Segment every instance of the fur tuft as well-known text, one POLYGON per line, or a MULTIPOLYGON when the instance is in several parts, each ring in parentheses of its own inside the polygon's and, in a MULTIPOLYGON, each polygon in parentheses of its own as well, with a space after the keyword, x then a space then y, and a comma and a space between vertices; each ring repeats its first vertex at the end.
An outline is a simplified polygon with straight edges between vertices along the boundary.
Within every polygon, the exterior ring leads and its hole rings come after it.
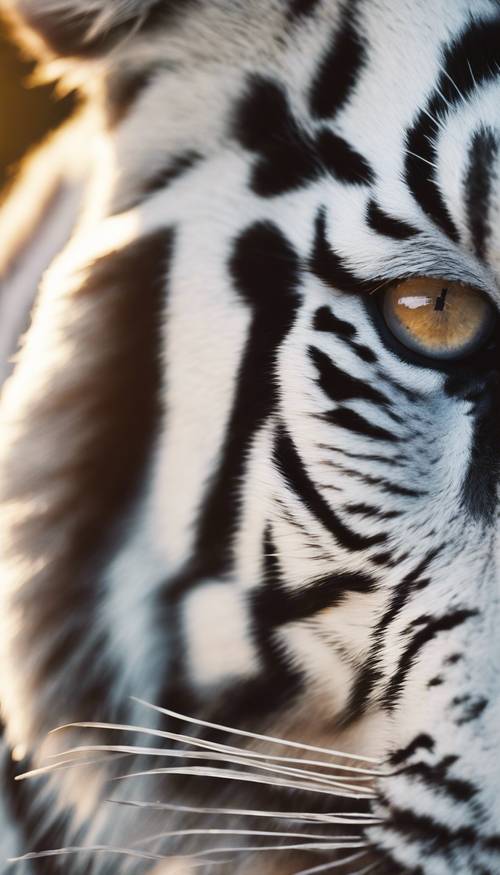
POLYGON ((37 38, 41 37, 42 52, 48 48, 51 53, 58 56, 93 57, 104 53, 123 36, 142 26, 153 12, 170 11, 171 3, 167 0, 6 0, 5 6, 7 11, 22 28, 22 36, 26 42, 25 27, 34 33, 35 42, 28 37, 28 46, 40 55, 40 44, 37 38))

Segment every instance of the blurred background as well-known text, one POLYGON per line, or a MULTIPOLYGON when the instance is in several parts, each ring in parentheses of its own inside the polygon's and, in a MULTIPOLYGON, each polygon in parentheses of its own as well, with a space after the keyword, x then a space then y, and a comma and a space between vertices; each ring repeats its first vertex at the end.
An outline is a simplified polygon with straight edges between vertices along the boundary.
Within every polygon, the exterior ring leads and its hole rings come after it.
POLYGON ((60 99, 55 95, 53 86, 30 87, 29 80, 35 65, 22 56, 19 50, 13 43, 6 25, 0 19, 0 194, 5 191, 6 184, 15 173, 16 165, 29 148, 41 140, 47 132, 61 123, 71 110, 73 103, 71 96, 60 99))

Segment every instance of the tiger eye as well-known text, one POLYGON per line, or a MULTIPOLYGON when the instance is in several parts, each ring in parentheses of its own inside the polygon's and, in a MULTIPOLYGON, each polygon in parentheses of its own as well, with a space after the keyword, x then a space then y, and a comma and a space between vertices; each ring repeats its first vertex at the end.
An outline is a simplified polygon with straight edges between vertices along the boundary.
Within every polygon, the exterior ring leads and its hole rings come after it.
POLYGON ((417 277, 402 281, 388 288, 384 293, 383 312, 387 325, 398 340, 412 350, 430 358, 444 360, 461 358, 478 350, 489 338, 496 320, 495 309, 488 299, 480 292, 471 286, 458 282, 435 278, 417 277))

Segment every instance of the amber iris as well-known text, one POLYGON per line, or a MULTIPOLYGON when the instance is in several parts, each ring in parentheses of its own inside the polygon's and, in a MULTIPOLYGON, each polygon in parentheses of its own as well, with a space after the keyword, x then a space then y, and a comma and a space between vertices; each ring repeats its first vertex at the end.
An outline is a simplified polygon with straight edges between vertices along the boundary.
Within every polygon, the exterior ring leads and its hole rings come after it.
POLYGON ((398 282, 385 290, 383 301, 383 313, 388 326, 397 339, 410 349, 430 358, 445 360, 462 358, 479 350, 490 337, 496 320, 495 309, 486 296, 471 286, 459 282, 436 278, 416 277, 398 282))

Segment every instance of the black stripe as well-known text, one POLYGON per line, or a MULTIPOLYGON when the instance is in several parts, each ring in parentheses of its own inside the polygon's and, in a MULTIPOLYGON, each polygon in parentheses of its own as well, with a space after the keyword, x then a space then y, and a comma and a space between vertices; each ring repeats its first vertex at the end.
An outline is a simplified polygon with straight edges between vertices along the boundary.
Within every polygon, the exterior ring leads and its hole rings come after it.
POLYGON ((418 734, 405 748, 399 748, 390 755, 389 761, 391 765, 396 766, 402 765, 404 763, 416 752, 423 749, 431 752, 434 750, 435 744, 434 740, 427 734, 418 734))
MULTIPOLYGON (((291 659, 274 634, 277 626, 281 624, 280 606, 284 604, 280 565, 270 526, 266 525, 262 546, 263 553, 264 581, 262 588, 249 594, 248 605, 252 633, 261 663, 261 675, 259 679, 240 689, 237 702, 239 706, 236 712, 238 721, 247 714, 254 723, 256 714, 264 716, 266 720, 279 709, 290 705, 303 688, 304 680, 302 673, 291 659)), ((225 706, 223 713, 224 721, 228 719, 225 706)), ((235 713, 233 702, 230 709, 235 713)))
POLYGON ((373 364, 377 362, 377 357, 373 351, 368 347, 362 344, 357 343, 352 338, 357 334, 356 330, 352 324, 335 317, 328 306, 321 306, 314 315, 313 328, 319 331, 330 332, 345 340, 356 355, 366 363, 373 364))
POLYGON ((253 318, 246 346, 239 370, 235 400, 227 429, 219 467, 213 478, 200 511, 194 554, 202 575, 221 574, 229 562, 231 536, 237 526, 240 504, 238 490, 242 480, 247 450, 253 436, 267 417, 275 408, 278 395, 274 375, 275 353, 292 325, 298 303, 299 262, 295 251, 279 229, 271 223, 257 223, 246 230, 237 238, 229 266, 236 287, 242 298, 253 310, 253 318))
MULTIPOLYGON (((103 571, 123 538, 149 463, 160 411, 161 364, 161 316, 167 293, 168 268, 173 244, 173 233, 163 230, 97 260, 85 274, 59 327, 76 346, 82 360, 51 381, 51 393, 32 399, 30 429, 49 427, 54 443, 54 457, 42 473, 39 459, 34 459, 30 482, 35 495, 52 491, 51 509, 32 514, 16 531, 21 547, 25 538, 35 559, 38 550, 49 551, 50 562, 30 578, 28 590, 23 593, 22 645, 31 653, 36 642, 37 660, 32 662, 29 681, 37 692, 30 703, 32 720, 39 733, 59 722, 100 717, 103 701, 109 703, 116 670, 107 656, 109 649, 104 633, 95 636, 92 661, 88 657, 89 629, 97 630, 103 571)), ((24 476, 31 476, 29 463, 24 476)))
POLYGON ((488 222, 492 185, 496 171, 494 166, 498 153, 499 145, 494 132, 488 129, 483 128, 474 134, 469 150, 469 167, 465 182, 465 202, 467 214, 467 218, 476 255, 482 260, 486 258, 487 246, 491 231, 491 227, 488 222))
POLYGON ((233 123, 234 136, 244 148, 256 153, 258 157, 252 169, 250 182, 252 190, 262 197, 272 197, 296 189, 317 178, 321 172, 315 151, 315 144, 309 135, 297 122, 291 110, 285 90, 277 82, 258 76, 252 76, 247 83, 245 93, 236 110, 233 123))
POLYGON ((471 802, 478 792, 477 788, 470 782, 463 779, 448 777, 449 768, 457 762, 457 757, 449 756, 432 765, 428 763, 421 762, 405 767, 402 771, 406 778, 416 778, 439 795, 446 795, 450 797, 456 802, 471 802))
POLYGON ((343 138, 326 129, 321 130, 314 136, 299 122, 292 111, 285 88, 277 82, 260 76, 253 76, 247 80, 245 92, 237 106, 232 125, 234 136, 241 145, 258 156, 251 170, 250 183, 252 190, 261 197, 272 197, 300 188, 326 174, 330 174, 343 183, 366 184, 373 180, 374 174, 365 158, 343 138))
POLYGON ((400 462, 404 462, 406 458, 403 454, 397 453, 389 455, 382 455, 370 453, 357 453, 351 452, 342 447, 342 448, 337 445, 334 445, 319 443, 318 447, 329 450, 333 450, 339 454, 350 459, 373 461, 393 465, 400 462))
POLYGON ((418 229, 412 226, 408 223, 402 220, 389 215, 379 207, 374 199, 370 199, 367 206, 366 220, 369 227, 373 230, 382 235, 398 240, 403 240, 413 236, 419 233, 418 229))
POLYGON ((174 156, 170 156, 165 166, 154 174, 144 185, 143 190, 143 195, 150 195, 165 188, 171 183, 178 178, 189 171, 201 161, 203 156, 200 153, 193 150, 189 150, 174 156))
POLYGON ((327 503, 309 477, 292 440, 282 425, 277 432, 274 457, 277 464, 288 485, 301 500, 310 513, 346 548, 352 550, 361 550, 386 541, 385 535, 364 536, 356 533, 342 522, 335 512, 327 503))
POLYGON ((374 633, 374 647, 379 648, 384 632, 399 616, 413 594, 426 586, 429 582, 429 578, 424 576, 432 563, 439 554, 443 551, 445 544, 441 544, 440 546, 428 552, 422 561, 410 572, 401 581, 396 588, 388 608, 384 613, 379 622, 374 633))
POLYGON ((322 306, 315 312, 314 317, 313 326, 315 330, 325 332, 330 332, 341 338, 352 339, 356 334, 356 328, 350 323, 335 316, 328 306, 322 306))
POLYGON ((433 220, 452 241, 457 242, 459 237, 457 229, 449 214, 436 178, 436 170, 430 165, 436 162, 436 149, 432 140, 432 135, 438 133, 433 129, 437 126, 430 120, 426 114, 421 113, 415 126, 408 132, 406 145, 407 153, 405 164, 405 176, 406 182, 415 199, 429 218, 433 220))
POLYGON ((454 721, 457 726, 461 726, 475 720, 481 715, 488 705, 488 701, 485 698, 479 697, 474 698, 470 695, 466 695, 461 697, 456 697, 452 700, 452 704, 454 707, 462 705, 460 717, 454 719, 454 721))
POLYGON ((427 493, 423 491, 401 486, 390 481, 383 477, 375 476, 363 473, 359 470, 353 469, 334 462, 324 462, 324 464, 329 464, 346 474, 356 478, 369 485, 377 486, 384 492, 391 494, 399 495, 405 497, 424 497, 427 493))
POLYGON ((152 67, 140 71, 128 72, 121 69, 115 73, 110 73, 103 85, 104 91, 104 104, 106 115, 106 120, 109 128, 113 128, 122 122, 136 102, 152 80, 157 69, 152 67))
POLYGON ((467 467, 462 486, 462 504, 472 517, 490 523, 496 518, 498 497, 497 490, 500 479, 500 379, 498 369, 498 353, 500 338, 500 324, 497 319, 496 334, 490 344, 485 348, 481 371, 476 366, 461 373, 457 372, 449 375, 445 384, 445 392, 452 397, 465 400, 470 406, 470 415, 473 421, 473 432, 467 467))
POLYGON ((333 176, 340 182, 348 184, 360 184, 367 185, 374 181, 375 175, 373 170, 366 159, 350 144, 344 138, 326 129, 318 132, 316 143, 319 159, 333 176))
POLYGON ((377 357, 373 350, 363 344, 353 343, 352 342, 351 347, 358 357, 364 362, 369 364, 373 364, 377 362, 377 357))
POLYGON ((319 119, 333 119, 342 110, 352 93, 366 61, 366 53, 362 38, 357 32, 353 20, 353 14, 356 4, 351 2, 345 4, 339 29, 334 35, 332 43, 321 62, 318 72, 312 84, 310 95, 310 110, 313 117, 319 119))
POLYGON ((457 610, 428 623, 415 634, 400 658, 397 669, 389 683, 384 696, 384 703, 387 708, 392 711, 402 690, 408 674, 414 665, 417 657, 421 650, 438 635, 442 632, 446 632, 456 628, 477 614, 477 610, 457 610))
POLYGON ((372 635, 372 640, 368 657, 359 671, 341 721, 345 726, 357 719, 362 715, 368 704, 376 685, 383 678, 382 665, 382 651, 383 637, 388 627, 400 613, 414 591, 419 589, 423 580, 422 576, 437 554, 441 551, 442 546, 428 553, 420 563, 410 572, 406 575, 398 586, 388 608, 379 621, 372 635))
POLYGON ((321 415, 323 418, 333 425, 374 440, 381 440, 392 443, 400 441, 398 436, 384 428, 371 423, 364 417, 354 411, 347 408, 340 407, 321 415))
POLYGON ((375 579, 366 573, 338 572, 312 581, 297 588, 286 587, 282 582, 278 564, 276 547, 268 529, 265 540, 266 576, 263 586, 251 594, 251 601, 261 626, 263 625, 273 631, 279 626, 307 619, 324 610, 338 605, 351 593, 372 593, 376 586, 375 579))
POLYGON ((437 120, 470 95, 474 90, 497 76, 500 60, 500 17, 479 21, 474 19, 461 35, 446 45, 443 54, 443 71, 439 77, 437 85, 426 106, 418 115, 415 122, 407 133, 406 144, 408 152, 405 167, 406 181, 415 198, 427 215, 454 241, 458 241, 458 231, 447 209, 437 181, 436 170, 432 165, 436 162, 436 142, 439 131, 437 120))
POLYGON ((364 517, 370 518, 372 517, 378 519, 393 519, 401 516, 401 511, 394 510, 390 511, 386 511, 372 505, 367 504, 363 502, 353 503, 345 505, 345 512, 358 514, 364 517))
MULTIPOLYGON (((424 843, 427 850, 431 848, 434 853, 442 852, 449 858, 455 858, 454 851, 458 848, 482 848, 488 852, 492 851, 498 853, 500 849, 500 835, 494 834, 488 836, 480 835, 473 826, 461 826, 456 829, 441 822, 430 814, 419 814, 409 809, 403 809, 392 804, 390 807, 391 813, 390 828, 414 842, 424 843)), ((493 870, 482 868, 478 871, 487 875, 493 875, 493 870)))
POLYGON ((288 15, 289 19, 302 18, 313 15, 318 5, 319 0, 290 0, 288 11, 288 15))
POLYGON ((329 244, 326 234, 326 211, 324 207, 318 211, 315 222, 315 238, 309 267, 312 273, 328 285, 336 288, 342 291, 361 294, 370 291, 373 284, 356 276, 353 271, 348 268, 341 258, 329 244))
POLYGON ((317 383, 331 401, 339 403, 356 399, 361 399, 386 407, 389 403, 388 398, 368 383, 347 373, 336 366, 326 354, 316 347, 312 346, 308 350, 308 354, 315 366, 318 373, 317 383))

